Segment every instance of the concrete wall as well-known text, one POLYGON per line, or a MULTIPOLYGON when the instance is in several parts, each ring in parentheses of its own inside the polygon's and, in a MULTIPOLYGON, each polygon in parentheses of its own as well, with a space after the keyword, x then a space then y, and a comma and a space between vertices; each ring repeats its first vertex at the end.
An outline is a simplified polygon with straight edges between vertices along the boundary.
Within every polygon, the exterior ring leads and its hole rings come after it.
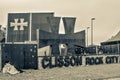
POLYGON ((48 56, 52 55, 51 54, 51 50, 50 46, 44 46, 46 47, 39 48, 38 51, 38 56, 45 56, 45 54, 48 56))

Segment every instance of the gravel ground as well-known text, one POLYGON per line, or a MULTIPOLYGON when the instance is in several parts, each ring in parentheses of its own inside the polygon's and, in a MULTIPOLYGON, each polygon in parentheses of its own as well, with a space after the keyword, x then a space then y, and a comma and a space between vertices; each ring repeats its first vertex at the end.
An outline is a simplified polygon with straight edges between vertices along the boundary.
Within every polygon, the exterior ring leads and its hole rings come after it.
POLYGON ((105 65, 100 65, 86 66, 70 67, 57 68, 49 69, 32 70, 24 70, 24 72, 19 74, 13 75, 0 73, 0 80, 120 80, 120 64, 103 64, 105 65))

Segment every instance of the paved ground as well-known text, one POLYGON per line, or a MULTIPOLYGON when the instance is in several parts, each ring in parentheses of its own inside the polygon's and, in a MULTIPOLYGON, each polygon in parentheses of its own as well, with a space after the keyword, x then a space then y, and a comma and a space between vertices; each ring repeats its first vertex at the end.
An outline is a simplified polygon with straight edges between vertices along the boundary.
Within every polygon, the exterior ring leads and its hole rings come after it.
POLYGON ((74 67, 70 67, 64 68, 66 67, 60 68, 47 69, 33 70, 24 70, 24 72, 19 74, 13 75, 0 73, 0 80, 120 80, 120 63, 118 64, 113 64, 101 65, 85 66, 74 67))

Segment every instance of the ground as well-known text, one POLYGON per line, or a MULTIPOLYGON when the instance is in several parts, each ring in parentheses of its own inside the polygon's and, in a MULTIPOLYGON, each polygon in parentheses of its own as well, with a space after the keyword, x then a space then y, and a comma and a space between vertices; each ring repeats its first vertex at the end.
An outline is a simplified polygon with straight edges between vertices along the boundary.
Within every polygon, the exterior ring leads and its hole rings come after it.
POLYGON ((0 73, 0 80, 120 80, 120 63, 116 64, 107 64, 101 65, 85 66, 69 67, 56 68, 48 69, 32 70, 24 70, 24 72, 19 74, 13 75, 0 73), (114 78, 116 79, 113 79, 114 78))

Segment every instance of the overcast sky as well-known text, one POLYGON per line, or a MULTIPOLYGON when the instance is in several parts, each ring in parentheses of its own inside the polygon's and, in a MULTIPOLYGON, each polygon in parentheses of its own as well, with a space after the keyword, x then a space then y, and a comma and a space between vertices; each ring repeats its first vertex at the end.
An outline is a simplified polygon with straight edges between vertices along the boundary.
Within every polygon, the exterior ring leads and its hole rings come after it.
MULTIPOLYGON (((87 28, 85 27, 89 27, 91 26, 91 22, 90 22, 92 17, 96 18, 95 19, 94 24, 94 44, 99 44, 99 43, 107 40, 116 34, 120 29, 120 0, 0 0, 0 24, 4 25, 3 26, 7 25, 7 17, 8 13, 17 12, 17 13, 22 12, 55 12, 55 16, 59 16, 63 17, 65 16, 69 17, 70 16, 75 17, 77 18, 75 26, 75 32, 81 31, 82 30, 87 28)), ((63 29, 62 21, 60 27, 60 32, 64 32, 64 27, 63 29)), ((89 45, 90 43, 90 28, 89 30, 89 45)))

